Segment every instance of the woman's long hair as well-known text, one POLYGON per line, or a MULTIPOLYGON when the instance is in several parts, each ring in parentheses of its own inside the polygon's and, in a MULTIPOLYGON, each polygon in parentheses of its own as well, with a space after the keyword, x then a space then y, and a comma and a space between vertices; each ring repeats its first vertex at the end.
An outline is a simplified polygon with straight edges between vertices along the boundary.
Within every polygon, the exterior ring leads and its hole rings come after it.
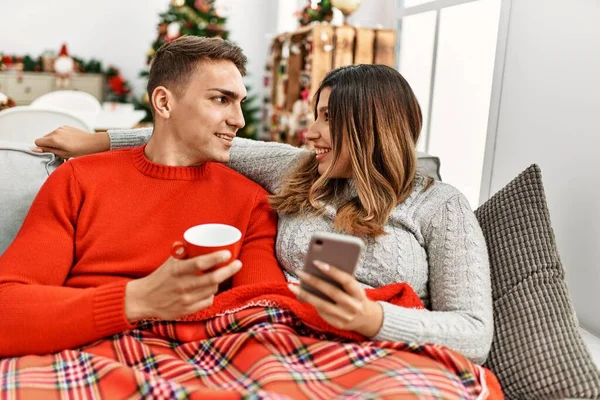
POLYGON ((313 154, 302 161, 285 179, 279 192, 270 198, 271 206, 280 213, 291 215, 306 213, 319 214, 323 209, 323 204, 335 203, 338 207, 333 227, 337 230, 359 236, 378 236, 384 234, 384 226, 393 209, 407 198, 412 191, 417 167, 416 144, 422 127, 422 114, 417 100, 409 85, 399 72, 392 68, 382 65, 355 65, 336 69, 327 74, 314 96, 314 112, 317 119, 317 105, 323 88, 331 88, 328 107, 330 132, 332 143, 333 162, 325 173, 318 175, 318 163, 313 154), (336 196, 345 190, 348 183, 346 179, 331 178, 331 173, 339 159, 344 141, 349 152, 353 178, 358 196, 337 205, 336 196))

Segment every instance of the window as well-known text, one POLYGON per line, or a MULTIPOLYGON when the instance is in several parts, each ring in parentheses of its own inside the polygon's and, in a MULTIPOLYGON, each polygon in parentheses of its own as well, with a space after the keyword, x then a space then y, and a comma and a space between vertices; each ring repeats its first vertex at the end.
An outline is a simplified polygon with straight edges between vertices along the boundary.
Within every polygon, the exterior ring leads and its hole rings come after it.
POLYGON ((405 7, 411 7, 431 2, 433 0, 404 0, 403 5, 405 7))
POLYGON ((440 157, 442 165, 441 175, 444 181, 455 186, 465 194, 474 209, 478 204, 479 200, 495 59, 501 0, 399 0, 398 21, 398 69, 410 83, 421 105, 424 116, 424 124, 418 149, 440 157))

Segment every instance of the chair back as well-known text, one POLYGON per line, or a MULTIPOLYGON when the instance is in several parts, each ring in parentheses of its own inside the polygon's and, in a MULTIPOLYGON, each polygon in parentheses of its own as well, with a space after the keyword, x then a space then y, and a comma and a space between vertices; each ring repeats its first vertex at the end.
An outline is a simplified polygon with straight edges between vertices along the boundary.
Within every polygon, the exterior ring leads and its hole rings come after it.
POLYGON ((89 125, 93 126, 97 116, 101 111, 102 107, 100 103, 95 97, 88 93, 80 91, 70 90, 60 90, 47 93, 39 97, 32 102, 30 106, 37 108, 47 108, 60 109, 76 115, 88 122, 89 125))
POLYGON ((27 106, 19 106, 0 111, 0 140, 5 140, 13 142, 21 142, 33 144, 34 140, 49 133, 57 128, 64 126, 69 126, 83 130, 91 133, 93 130, 89 123, 88 123, 78 116, 63 110, 53 109, 38 108, 27 106))

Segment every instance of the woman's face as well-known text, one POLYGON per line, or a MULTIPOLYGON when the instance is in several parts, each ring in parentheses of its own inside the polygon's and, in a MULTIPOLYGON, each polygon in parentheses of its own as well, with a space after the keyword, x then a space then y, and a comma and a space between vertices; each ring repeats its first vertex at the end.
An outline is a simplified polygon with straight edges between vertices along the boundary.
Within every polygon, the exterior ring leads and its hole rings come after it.
MULTIPOLYGON (((318 162, 318 171, 320 175, 324 174, 333 162, 332 142, 329 128, 328 105, 331 92, 331 88, 327 87, 322 89, 317 106, 317 118, 314 123, 310 127, 306 136, 307 140, 314 149, 316 158, 318 162)), ((338 162, 331 175, 332 178, 352 178, 352 168, 350 162, 349 151, 345 142, 342 146, 338 162)))

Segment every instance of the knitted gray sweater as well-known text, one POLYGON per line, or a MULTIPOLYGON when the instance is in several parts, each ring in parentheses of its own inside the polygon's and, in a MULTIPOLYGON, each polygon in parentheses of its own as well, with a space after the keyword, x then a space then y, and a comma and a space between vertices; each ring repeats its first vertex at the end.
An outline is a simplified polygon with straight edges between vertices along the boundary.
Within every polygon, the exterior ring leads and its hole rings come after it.
MULTIPOLYGON (((398 282, 408 282, 424 302, 428 310, 407 309, 381 301, 384 317, 382 328, 373 339, 415 342, 427 342, 445 345, 456 350, 477 363, 483 363, 490 349, 493 332, 492 301, 488 255, 483 235, 476 219, 465 197, 455 187, 437 181, 425 191, 426 180, 418 174, 413 194, 392 212, 385 226, 386 235, 366 241, 366 247, 356 274, 356 279, 366 287, 375 287, 398 282)), ((229 166, 266 188, 271 193, 276 192, 284 175, 307 152, 288 145, 247 140, 236 138, 232 147, 229 166)), ((288 280, 297 282, 296 271, 301 269, 312 233, 318 231, 331 231, 336 209, 331 205, 326 205, 324 214, 319 216, 279 215, 276 254, 288 280)), ((109 131, 111 149, 141 145, 149 139, 151 129, 109 131)))

